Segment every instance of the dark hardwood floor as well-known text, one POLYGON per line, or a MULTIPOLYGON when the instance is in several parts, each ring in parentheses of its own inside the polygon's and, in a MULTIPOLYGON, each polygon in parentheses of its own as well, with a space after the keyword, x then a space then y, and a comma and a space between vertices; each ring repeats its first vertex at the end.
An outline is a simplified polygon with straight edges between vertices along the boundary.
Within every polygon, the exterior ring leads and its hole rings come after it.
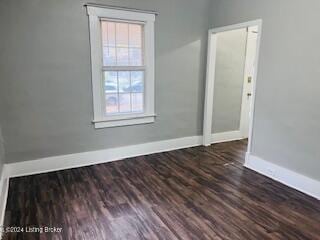
POLYGON ((245 168, 242 165, 246 148, 246 141, 237 141, 228 143, 217 144, 210 147, 197 147, 133 158, 127 160, 68 170, 11 179, 5 219, 5 226, 37 226, 62 227, 61 233, 15 233, 5 234, 5 239, 74 239, 79 240, 104 239, 108 240, 117 239, 218 239, 242 240, 259 239, 320 239, 320 202, 303 194, 245 168))

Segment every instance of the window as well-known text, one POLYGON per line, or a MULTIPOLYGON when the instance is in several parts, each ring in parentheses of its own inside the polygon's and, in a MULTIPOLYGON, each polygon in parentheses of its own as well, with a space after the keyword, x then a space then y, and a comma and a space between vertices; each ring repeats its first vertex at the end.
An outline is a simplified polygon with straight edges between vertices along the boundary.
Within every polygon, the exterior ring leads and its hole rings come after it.
POLYGON ((154 27, 155 15, 152 13, 139 12, 121 9, 113 9, 94 6, 87 6, 90 26, 90 34, 92 73, 93 99, 94 107, 94 123, 96 128, 112 127, 137 124, 149 123, 154 122, 155 118, 154 105, 154 27))

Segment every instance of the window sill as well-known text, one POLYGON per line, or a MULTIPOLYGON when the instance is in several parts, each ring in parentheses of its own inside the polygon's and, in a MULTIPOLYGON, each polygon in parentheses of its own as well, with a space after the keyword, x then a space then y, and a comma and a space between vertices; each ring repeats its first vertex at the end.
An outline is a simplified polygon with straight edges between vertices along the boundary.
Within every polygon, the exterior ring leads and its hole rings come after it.
POLYGON ((146 115, 144 116, 137 117, 118 119, 109 119, 94 121, 93 122, 96 129, 107 128, 116 127, 133 125, 146 124, 155 122, 155 115, 146 115))

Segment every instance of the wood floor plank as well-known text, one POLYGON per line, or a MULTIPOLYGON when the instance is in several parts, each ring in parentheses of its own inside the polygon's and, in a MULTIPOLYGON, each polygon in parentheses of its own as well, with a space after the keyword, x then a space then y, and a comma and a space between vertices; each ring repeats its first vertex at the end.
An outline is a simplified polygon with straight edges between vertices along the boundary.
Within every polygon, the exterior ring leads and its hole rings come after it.
POLYGON ((301 239, 320 240, 320 202, 312 198, 243 167, 247 141, 243 140, 226 143, 216 144, 209 147, 196 147, 138 157, 115 162, 11 179, 5 218, 5 226, 32 227, 48 226, 62 228, 61 232, 49 233, 30 232, 8 233, 4 235, 4 239, 44 240, 59 239, 67 240, 116 239, 189 240, 193 239, 214 240, 254 240, 259 239, 282 240, 301 239))

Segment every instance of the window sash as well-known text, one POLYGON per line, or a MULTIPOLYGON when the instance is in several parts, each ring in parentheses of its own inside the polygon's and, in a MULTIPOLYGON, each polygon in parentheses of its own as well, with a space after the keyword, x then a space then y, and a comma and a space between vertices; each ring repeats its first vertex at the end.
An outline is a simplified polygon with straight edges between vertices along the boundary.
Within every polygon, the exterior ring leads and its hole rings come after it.
MULTIPOLYGON (((104 92, 103 91, 102 98, 102 103, 104 118, 110 120, 114 118, 126 116, 130 117, 131 116, 139 116, 145 114, 146 114, 146 103, 147 105, 146 96, 146 84, 147 86, 146 79, 146 71, 142 69, 143 70, 139 70, 144 72, 142 81, 143 83, 143 90, 142 92, 138 92, 130 91, 124 93, 119 91, 119 81, 117 78, 118 84, 118 88, 117 92, 112 93, 118 96, 118 102, 119 100, 119 96, 122 94, 130 94, 142 93, 143 95, 143 111, 139 112, 132 111, 126 112, 121 112, 119 111, 115 113, 108 113, 106 112, 107 104, 105 99, 107 94, 106 94, 104 90, 105 80, 103 77, 102 81, 102 88, 104 92)), ((135 70, 129 70, 125 69, 127 70, 105 70, 108 71, 137 71, 135 70)), ((131 79, 130 78, 130 87, 132 83, 131 79)), ((103 69, 103 76, 105 71, 103 69)), ((118 104, 118 109, 119 107, 119 102, 118 104)), ((120 68, 123 69, 123 67, 120 68)))
MULTIPOLYGON (((145 28, 147 27, 147 23, 143 21, 136 21, 123 19, 103 18, 99 18, 100 24, 101 37, 102 55, 103 57, 103 49, 102 28, 102 23, 103 21, 108 22, 119 23, 136 24, 141 25, 141 48, 137 48, 142 50, 141 51, 141 61, 142 65, 130 65, 130 55, 127 57, 129 57, 129 61, 128 65, 113 65, 115 66, 108 65, 104 65, 104 62, 102 58, 102 66, 105 67, 121 67, 130 66, 137 67, 144 66, 146 69, 146 65, 145 63, 147 55, 146 54, 146 43, 145 45, 146 33, 145 28)), ((117 47, 117 42, 115 42, 115 44, 114 48, 115 48, 116 60, 117 62, 117 49, 120 47, 117 47)), ((137 47, 129 47, 129 45, 128 46, 128 51, 137 47)), ((115 31, 115 39, 116 37, 117 31, 116 33, 115 31)), ((128 39, 129 37, 129 32, 128 34, 128 39)), ((128 43, 129 44, 129 40, 128 43)))
MULTIPOLYGON (((129 65, 130 59, 129 60, 128 65, 104 65, 104 60, 102 60, 102 69, 103 73, 107 71, 111 71, 115 72, 126 71, 130 72, 133 71, 143 71, 144 73, 143 81, 144 87, 146 82, 145 76, 146 68, 148 68, 144 65, 145 53, 145 43, 144 45, 145 33, 144 28, 145 24, 144 22, 123 20, 118 19, 100 18, 100 24, 101 34, 103 30, 102 25, 103 22, 112 23, 136 24, 141 26, 141 47, 139 48, 141 51, 142 65, 129 65)), ((118 81, 118 90, 113 94, 117 95, 117 103, 118 111, 113 113, 108 113, 106 108, 110 107, 107 102, 106 97, 107 99, 107 94, 104 92, 102 95, 102 103, 104 116, 109 119, 113 116, 124 116, 128 115, 129 116, 135 114, 141 114, 145 113, 146 100, 145 97, 145 86, 142 93, 143 98, 142 101, 143 107, 141 112, 137 112, 133 111, 132 106, 132 91, 128 92, 130 95, 130 111, 124 112, 120 112, 120 95, 122 94, 119 90, 119 79, 118 81)), ((115 32, 115 41, 116 57, 117 61, 117 34, 122 34, 116 31, 115 32)), ((105 86, 105 79, 101 83, 103 89, 105 86)), ((130 39, 129 30, 129 25, 128 28, 128 44, 129 44, 129 37, 130 39)), ((102 56, 104 49, 102 45, 102 56)), ((130 80, 130 86, 132 83, 130 78, 130 80)), ((103 44, 103 38, 101 38, 102 42, 103 44)), ((128 46, 128 50, 130 49, 129 45, 128 46)))
POLYGON ((103 66, 102 69, 104 71, 146 71, 146 66, 103 66))

